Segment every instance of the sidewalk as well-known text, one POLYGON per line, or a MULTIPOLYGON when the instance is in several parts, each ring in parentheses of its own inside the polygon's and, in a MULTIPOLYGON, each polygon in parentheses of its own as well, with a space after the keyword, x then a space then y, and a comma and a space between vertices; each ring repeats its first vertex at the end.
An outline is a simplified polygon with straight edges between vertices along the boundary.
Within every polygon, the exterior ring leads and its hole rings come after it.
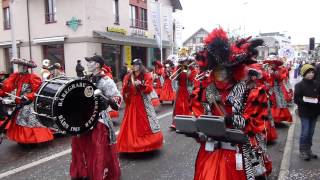
MULTIPOLYGON (((302 179, 311 180, 315 179, 319 180, 320 178, 320 159, 317 159, 313 159, 309 161, 305 161, 300 159, 299 156, 299 140, 301 125, 300 120, 298 117, 296 120, 296 125, 294 131, 293 139, 293 143, 291 152, 291 156, 289 170, 289 179, 295 180, 302 179)), ((318 121, 316 126, 315 133, 313 139, 313 145, 312 149, 314 153, 318 155, 319 157, 320 158, 320 124, 318 121)))
MULTIPOLYGON (((294 105, 292 115, 294 119, 291 130, 289 128, 287 142, 285 147, 285 151, 283 157, 279 176, 278 180, 320 180, 320 126, 320 122, 317 122, 313 139, 313 148, 312 146, 313 153, 317 154, 319 157, 318 159, 313 159, 309 161, 304 161, 299 158, 299 141, 301 126, 300 119, 294 112, 296 105, 294 105)), ((301 77, 296 79, 291 79, 292 86, 294 87, 295 84, 301 80, 301 77)))

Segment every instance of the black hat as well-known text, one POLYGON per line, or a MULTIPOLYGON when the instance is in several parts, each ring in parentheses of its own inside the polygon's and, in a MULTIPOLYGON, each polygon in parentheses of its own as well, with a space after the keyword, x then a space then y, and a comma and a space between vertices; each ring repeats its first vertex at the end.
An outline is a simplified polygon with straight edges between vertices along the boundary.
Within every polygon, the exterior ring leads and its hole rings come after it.
POLYGON ((141 65, 142 64, 142 60, 140 59, 133 59, 131 63, 131 65, 141 65))
POLYGON ((92 57, 85 57, 85 60, 88 61, 93 61, 99 63, 101 67, 105 64, 104 61, 103 57, 98 55, 96 55, 92 57))

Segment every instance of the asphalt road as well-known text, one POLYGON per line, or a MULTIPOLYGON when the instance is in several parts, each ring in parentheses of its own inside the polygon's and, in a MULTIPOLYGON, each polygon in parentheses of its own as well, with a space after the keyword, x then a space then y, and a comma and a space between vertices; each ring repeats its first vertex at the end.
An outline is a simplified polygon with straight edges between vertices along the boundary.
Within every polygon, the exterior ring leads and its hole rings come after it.
MULTIPOLYGON (((193 179, 194 169, 194 164, 199 146, 194 139, 186 137, 184 135, 175 133, 168 128, 171 123, 172 105, 163 105, 159 110, 158 116, 160 120, 161 129, 164 135, 165 143, 161 150, 149 153, 126 155, 120 155, 120 160, 123 180, 189 180, 193 179)), ((6 140, 0 147, 0 179, 15 180, 59 180, 70 179, 69 174, 69 167, 71 155, 70 152, 70 137, 58 137, 52 142, 38 147, 30 148, 25 148, 20 146, 13 142, 6 140)), ((269 179, 277 179, 280 167, 288 129, 288 125, 284 124, 278 127, 278 131, 279 137, 277 142, 268 146, 268 151, 271 156, 273 163, 273 172, 269 179)), ((117 131, 120 125, 123 114, 123 110, 121 110, 119 119, 114 122, 117 131)))

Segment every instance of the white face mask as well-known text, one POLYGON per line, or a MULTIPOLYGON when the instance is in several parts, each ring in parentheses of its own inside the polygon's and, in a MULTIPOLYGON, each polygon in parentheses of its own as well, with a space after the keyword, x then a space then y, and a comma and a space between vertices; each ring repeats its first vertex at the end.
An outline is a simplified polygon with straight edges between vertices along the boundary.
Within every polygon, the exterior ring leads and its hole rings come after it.
POLYGON ((140 67, 140 65, 133 65, 133 71, 136 71, 134 72, 139 71, 140 67))
POLYGON ((28 67, 27 66, 19 65, 18 63, 18 72, 22 73, 26 73, 28 71, 28 67))
POLYGON ((87 64, 88 72, 90 73, 94 73, 98 71, 99 71, 99 67, 98 69, 99 65, 99 64, 94 61, 88 61, 87 64))

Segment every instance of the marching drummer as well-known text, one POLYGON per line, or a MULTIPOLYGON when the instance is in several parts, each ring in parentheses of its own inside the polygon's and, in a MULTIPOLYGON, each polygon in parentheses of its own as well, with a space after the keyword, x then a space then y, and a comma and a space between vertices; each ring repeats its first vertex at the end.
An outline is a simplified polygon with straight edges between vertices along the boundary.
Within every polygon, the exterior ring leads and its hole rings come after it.
POLYGON ((121 100, 121 96, 114 81, 109 77, 105 75, 102 68, 104 64, 103 57, 95 55, 96 56, 85 58, 87 62, 87 69, 90 74, 87 78, 96 85, 97 89, 95 92, 96 95, 100 95, 99 106, 99 119, 96 125, 89 131, 78 136, 74 136, 72 139, 72 159, 70 167, 70 174, 72 179, 109 180, 119 180, 121 174, 119 160, 116 148, 116 138, 111 119, 106 110, 109 106, 116 111, 120 106, 121 100))
POLYGON ((11 140, 16 142, 20 144, 32 144, 41 143, 53 140, 53 136, 50 130, 42 126, 34 114, 32 114, 33 108, 32 102, 34 99, 35 94, 41 84, 41 79, 35 74, 29 73, 28 69, 38 67, 33 61, 24 59, 13 59, 11 62, 18 65, 18 72, 12 74, 4 81, 1 89, 0 90, 0 97, 4 97, 6 96, 10 97, 14 100, 13 103, 17 105, 16 108, 15 114, 11 115, 12 119, 9 127, 7 130, 7 137, 11 140))

